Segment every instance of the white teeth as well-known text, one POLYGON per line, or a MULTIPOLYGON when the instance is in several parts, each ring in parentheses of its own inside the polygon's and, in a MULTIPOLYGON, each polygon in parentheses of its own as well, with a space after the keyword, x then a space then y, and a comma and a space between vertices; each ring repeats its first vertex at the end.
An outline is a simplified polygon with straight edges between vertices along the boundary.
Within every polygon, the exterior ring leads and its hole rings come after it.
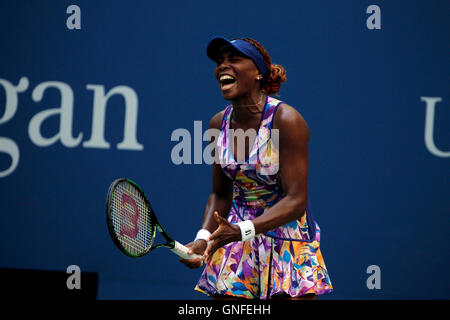
POLYGON ((221 75, 219 79, 220 81, 227 80, 234 80, 234 77, 233 77, 229 75, 223 75, 222 76, 221 75))

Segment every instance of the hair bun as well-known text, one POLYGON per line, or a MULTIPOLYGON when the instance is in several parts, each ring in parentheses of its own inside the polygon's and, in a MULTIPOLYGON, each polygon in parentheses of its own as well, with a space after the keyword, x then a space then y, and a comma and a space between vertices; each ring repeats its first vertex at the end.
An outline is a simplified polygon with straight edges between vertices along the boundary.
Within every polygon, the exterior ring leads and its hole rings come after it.
POLYGON ((287 78, 286 74, 286 70, 280 65, 275 64, 271 64, 271 71, 269 77, 264 85, 262 89, 266 94, 271 95, 277 93, 280 89, 281 84, 282 82, 286 82, 287 78))
POLYGON ((265 83, 262 85, 261 90, 268 95, 274 94, 278 92, 280 88, 281 83, 287 81, 286 74, 286 70, 280 65, 272 64, 271 59, 267 51, 260 43, 255 40, 251 38, 243 38, 242 40, 246 41, 252 45, 259 50, 263 57, 265 61, 266 65, 270 72, 270 73, 265 83))

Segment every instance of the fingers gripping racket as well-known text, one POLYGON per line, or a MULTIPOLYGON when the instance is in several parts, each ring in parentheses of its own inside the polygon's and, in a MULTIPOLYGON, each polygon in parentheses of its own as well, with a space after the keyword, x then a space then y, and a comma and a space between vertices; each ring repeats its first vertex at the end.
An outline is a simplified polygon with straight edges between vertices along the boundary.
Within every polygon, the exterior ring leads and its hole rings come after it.
POLYGON ((144 193, 136 183, 126 178, 121 178, 114 181, 109 188, 106 201, 106 211, 108 228, 113 241, 118 248, 126 255, 132 257, 141 257, 154 249, 161 247, 169 248, 170 250, 184 259, 191 259, 200 258, 201 256, 195 254, 189 255, 186 247, 173 239, 167 234, 159 222, 147 198, 144 193), (154 244, 157 229, 165 239, 165 243, 154 244))

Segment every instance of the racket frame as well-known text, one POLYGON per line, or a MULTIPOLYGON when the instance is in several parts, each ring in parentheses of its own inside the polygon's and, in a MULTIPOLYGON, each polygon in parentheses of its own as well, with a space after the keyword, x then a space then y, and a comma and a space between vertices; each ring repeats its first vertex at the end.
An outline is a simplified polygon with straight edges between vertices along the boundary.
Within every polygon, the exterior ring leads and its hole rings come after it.
MULTIPOLYGON (((106 201, 106 215, 108 230, 113 241, 117 248, 123 253, 128 256, 133 258, 137 258, 141 257, 145 255, 149 252, 157 248, 164 247, 168 248, 178 254, 180 244, 168 235, 167 233, 159 222, 150 204, 148 199, 143 191, 136 182, 130 179, 126 178, 119 178, 112 182, 108 190, 106 201), (152 236, 151 246, 141 253, 139 254, 134 254, 126 250, 120 242, 116 235, 112 221, 111 214, 111 200, 113 192, 118 184, 122 182, 127 182, 134 186, 139 192, 142 196, 144 200, 145 204, 149 210, 150 219, 153 223, 152 225, 153 230, 151 230, 152 236), (164 237, 167 242, 165 243, 153 244, 156 237, 156 229, 164 237)), ((180 250, 184 251, 183 249, 180 250)))

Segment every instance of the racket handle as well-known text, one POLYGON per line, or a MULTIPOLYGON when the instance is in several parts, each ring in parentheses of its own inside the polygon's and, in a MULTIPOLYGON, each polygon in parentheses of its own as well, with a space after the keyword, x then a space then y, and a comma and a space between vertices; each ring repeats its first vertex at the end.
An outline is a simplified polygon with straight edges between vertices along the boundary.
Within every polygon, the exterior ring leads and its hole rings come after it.
POLYGON ((174 248, 170 250, 182 258, 187 260, 194 259, 202 258, 203 257, 197 254, 188 254, 189 249, 180 243, 174 240, 174 244, 175 244, 174 248))

